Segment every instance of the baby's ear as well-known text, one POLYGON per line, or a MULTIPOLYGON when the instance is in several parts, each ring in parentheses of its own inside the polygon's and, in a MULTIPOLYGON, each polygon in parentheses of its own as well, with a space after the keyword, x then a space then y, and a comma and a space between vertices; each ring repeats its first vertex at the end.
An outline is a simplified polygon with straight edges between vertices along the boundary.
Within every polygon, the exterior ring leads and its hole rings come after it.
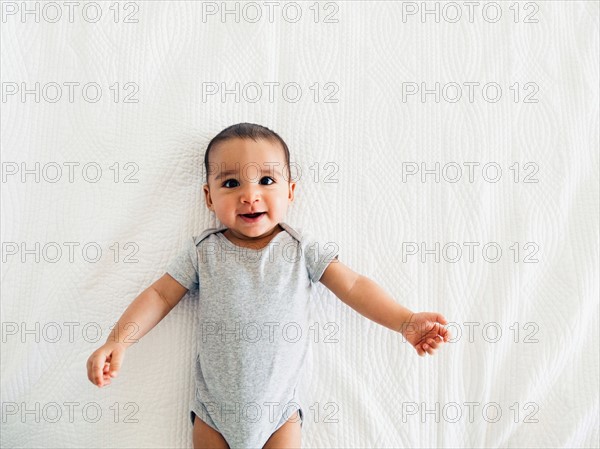
POLYGON ((212 200, 210 196, 210 190, 207 184, 206 183, 203 187, 203 191, 205 196, 205 199, 207 207, 211 210, 213 210, 212 205, 212 200))
POLYGON ((296 183, 289 183, 289 192, 288 197, 290 201, 290 202, 294 200, 294 193, 296 185, 296 183))

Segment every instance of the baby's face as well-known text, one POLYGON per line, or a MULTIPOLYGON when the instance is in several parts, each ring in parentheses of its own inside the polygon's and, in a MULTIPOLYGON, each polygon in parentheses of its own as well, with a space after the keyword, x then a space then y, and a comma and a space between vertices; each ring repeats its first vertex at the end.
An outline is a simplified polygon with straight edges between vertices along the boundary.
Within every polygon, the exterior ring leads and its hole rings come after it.
POLYGON ((262 139, 258 140, 234 138, 220 143, 211 149, 209 157, 209 173, 208 184, 203 185, 207 207, 214 212, 219 220, 236 238, 248 240, 258 239, 271 233, 276 225, 284 220, 288 206, 293 201, 294 195, 295 183, 289 183, 289 174, 286 170, 284 151, 280 144, 262 139), (257 212, 263 212, 260 216, 253 219, 242 215, 257 212))

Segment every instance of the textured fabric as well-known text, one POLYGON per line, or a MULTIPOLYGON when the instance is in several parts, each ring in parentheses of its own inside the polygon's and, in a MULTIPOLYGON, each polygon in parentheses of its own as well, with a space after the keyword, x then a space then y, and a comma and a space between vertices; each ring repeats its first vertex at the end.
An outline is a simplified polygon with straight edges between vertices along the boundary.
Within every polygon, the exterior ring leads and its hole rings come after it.
POLYGON ((308 309, 312 285, 319 281, 328 264, 339 254, 337 244, 320 241, 307 234, 301 233, 284 223, 279 223, 283 229, 262 249, 243 248, 234 244, 223 235, 224 228, 212 228, 189 240, 179 255, 169 263, 166 272, 188 289, 198 288, 197 331, 198 342, 195 369, 196 393, 191 405, 190 416, 193 424, 195 414, 223 435, 230 447, 262 447, 271 435, 297 410, 301 419, 304 415, 296 389, 302 375, 303 362, 306 356, 309 330, 308 309))

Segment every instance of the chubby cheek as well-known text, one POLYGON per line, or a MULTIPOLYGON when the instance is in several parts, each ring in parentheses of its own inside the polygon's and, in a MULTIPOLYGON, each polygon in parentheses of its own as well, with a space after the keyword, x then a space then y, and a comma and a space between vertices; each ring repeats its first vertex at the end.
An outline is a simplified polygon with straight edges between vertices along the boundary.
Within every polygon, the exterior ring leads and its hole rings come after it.
POLYGON ((276 205, 277 209, 279 212, 283 212, 287 209, 288 205, 288 201, 287 197, 282 197, 284 196, 280 197, 273 203, 276 205))
POLYGON ((237 214, 236 213, 236 209, 233 205, 229 205, 221 208, 221 213, 226 216, 230 217, 235 218, 237 214))
POLYGON ((219 215, 225 217, 235 217, 236 213, 236 209, 235 209, 234 205, 233 205, 226 201, 219 201, 221 202, 215 204, 215 212, 219 215))

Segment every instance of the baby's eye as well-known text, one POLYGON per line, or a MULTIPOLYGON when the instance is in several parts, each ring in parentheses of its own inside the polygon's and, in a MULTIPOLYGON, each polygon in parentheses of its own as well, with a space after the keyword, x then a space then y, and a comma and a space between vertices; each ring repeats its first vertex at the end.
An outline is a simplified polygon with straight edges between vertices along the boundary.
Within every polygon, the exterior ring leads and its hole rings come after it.
POLYGON ((270 177, 266 176, 262 178, 261 181, 266 180, 271 180, 272 182, 265 185, 270 185, 276 182, 270 177))
MULTIPOLYGON (((266 177, 261 178, 261 183, 266 180, 267 183, 264 185, 271 185, 276 182, 271 177, 265 176, 266 177), (272 182, 268 182, 269 179, 272 182)), ((237 180, 233 179, 228 179, 221 185, 224 187, 234 187, 237 185, 229 186, 228 185, 229 182, 233 182, 237 184, 239 184, 237 180)))

